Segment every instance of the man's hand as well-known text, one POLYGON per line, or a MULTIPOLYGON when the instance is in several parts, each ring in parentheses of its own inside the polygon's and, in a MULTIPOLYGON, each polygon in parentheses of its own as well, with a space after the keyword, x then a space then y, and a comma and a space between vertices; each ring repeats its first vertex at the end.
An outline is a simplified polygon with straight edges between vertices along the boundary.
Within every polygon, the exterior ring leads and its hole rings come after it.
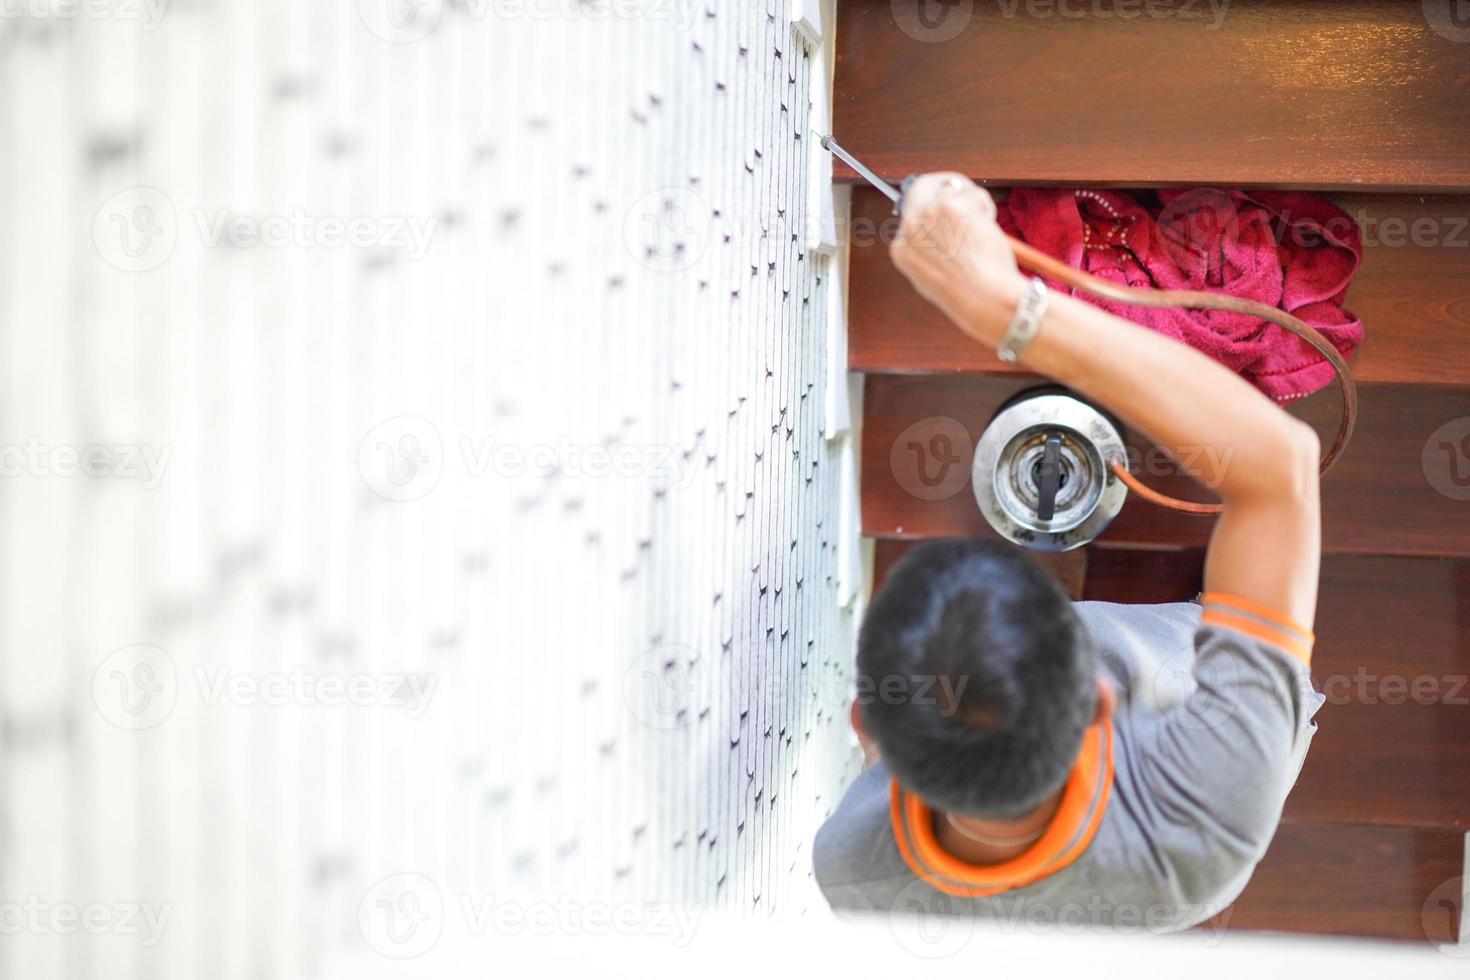
POLYGON ((996 208, 990 194, 962 175, 953 173, 933 173, 918 177, 905 192, 899 233, 891 247, 891 259, 919 293, 945 311, 965 331, 992 348, 997 346, 1025 284, 1005 237, 996 223, 996 208))
MULTIPOLYGON (((1317 481, 1318 441, 1311 429, 1286 414, 1235 373, 1183 344, 1058 292, 1052 294, 1038 334, 1023 356, 1023 364, 1102 404, 1179 460, 1182 468, 1219 494, 1224 506, 1207 556, 1206 590, 1225 593, 1273 609, 1310 631, 1314 615, 1320 554, 1320 507, 1317 481)), ((995 205, 987 193, 959 174, 939 173, 917 178, 904 196, 900 232, 891 249, 892 259, 920 294, 940 307, 963 331, 991 348, 998 347, 1025 285, 1007 241, 995 221, 995 205)))

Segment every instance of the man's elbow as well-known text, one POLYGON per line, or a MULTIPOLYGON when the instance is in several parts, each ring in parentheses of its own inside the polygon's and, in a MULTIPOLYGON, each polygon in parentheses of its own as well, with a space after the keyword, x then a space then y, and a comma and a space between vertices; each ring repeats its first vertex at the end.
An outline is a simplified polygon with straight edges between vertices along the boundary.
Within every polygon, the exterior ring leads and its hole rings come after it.
POLYGON ((1320 439, 1310 426, 1288 416, 1283 416, 1280 425, 1261 435, 1245 471, 1238 471, 1233 487, 1221 495, 1228 498, 1303 502, 1316 501, 1319 495, 1320 439))
POLYGON ((1295 500, 1317 502, 1320 493, 1319 486, 1321 455, 1321 441, 1315 430, 1307 424, 1293 418, 1287 427, 1283 487, 1284 494, 1295 500))

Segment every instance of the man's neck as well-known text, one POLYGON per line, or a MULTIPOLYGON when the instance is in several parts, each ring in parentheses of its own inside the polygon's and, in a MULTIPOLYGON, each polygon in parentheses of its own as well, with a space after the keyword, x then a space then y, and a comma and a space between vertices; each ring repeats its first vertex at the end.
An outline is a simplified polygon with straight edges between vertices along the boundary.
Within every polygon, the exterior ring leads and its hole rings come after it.
POLYGON ((1013 820, 989 820, 934 810, 935 831, 940 844, 947 853, 969 864, 997 864, 1018 856, 1033 846, 1043 830, 1050 824, 1060 806, 1063 790, 1059 789, 1031 811, 1013 820), (1017 841, 1017 843, 989 843, 996 841, 1017 841))

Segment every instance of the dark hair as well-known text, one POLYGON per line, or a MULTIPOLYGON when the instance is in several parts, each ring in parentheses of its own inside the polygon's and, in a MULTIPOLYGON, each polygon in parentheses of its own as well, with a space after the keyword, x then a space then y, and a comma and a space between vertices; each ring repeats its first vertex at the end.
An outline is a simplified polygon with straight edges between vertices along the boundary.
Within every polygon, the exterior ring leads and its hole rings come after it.
POLYGON ((1062 588, 1020 548, 994 541, 946 540, 916 546, 892 569, 868 609, 860 633, 857 659, 859 708, 864 729, 899 783, 935 807, 968 815, 1008 820, 1032 810, 1065 781, 1096 709, 1095 663, 1081 623, 1062 588))

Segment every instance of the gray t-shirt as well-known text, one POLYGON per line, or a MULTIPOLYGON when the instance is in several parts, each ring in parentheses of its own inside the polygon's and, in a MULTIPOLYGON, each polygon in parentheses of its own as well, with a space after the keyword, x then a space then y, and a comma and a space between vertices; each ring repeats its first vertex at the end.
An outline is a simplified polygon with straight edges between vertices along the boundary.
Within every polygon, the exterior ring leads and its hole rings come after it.
POLYGON ((1312 718, 1324 698, 1312 689, 1307 663, 1312 637, 1269 609, 1228 596, 1206 595, 1200 604, 1133 605, 1087 602, 1075 604, 1096 652, 1100 669, 1117 689, 1118 701, 1111 723, 1090 728, 1053 825, 1022 856, 999 865, 969 866, 939 850, 927 807, 897 785, 881 761, 863 771, 818 833, 813 851, 816 880, 834 909, 888 912, 914 910, 1015 921, 1042 920, 1068 926, 1167 931, 1189 927, 1214 915, 1237 898, 1267 848, 1316 727, 1312 718))

